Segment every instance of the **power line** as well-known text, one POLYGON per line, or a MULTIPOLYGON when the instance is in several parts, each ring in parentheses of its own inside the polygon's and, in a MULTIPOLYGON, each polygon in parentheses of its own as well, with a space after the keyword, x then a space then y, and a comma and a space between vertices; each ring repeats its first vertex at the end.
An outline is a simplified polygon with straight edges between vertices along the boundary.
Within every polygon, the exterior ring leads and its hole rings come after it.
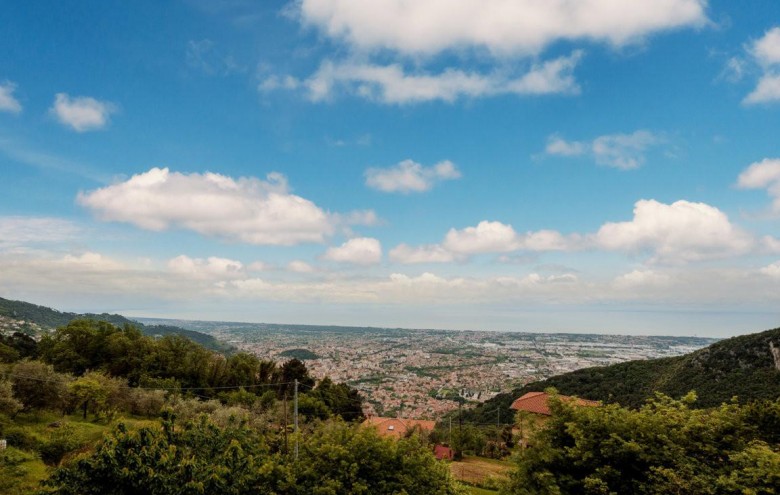
MULTIPOLYGON (((290 385, 295 383, 295 381, 288 382, 280 382, 264 384, 234 385, 236 386, 214 386, 192 387, 154 387, 128 386, 128 388, 144 390, 182 391, 197 390, 220 390, 241 389, 252 388, 273 387, 277 387, 281 385, 290 385)), ((46 383, 60 382, 63 380, 45 379, 32 376, 13 373, 9 373, 3 376, 26 379, 46 383)))

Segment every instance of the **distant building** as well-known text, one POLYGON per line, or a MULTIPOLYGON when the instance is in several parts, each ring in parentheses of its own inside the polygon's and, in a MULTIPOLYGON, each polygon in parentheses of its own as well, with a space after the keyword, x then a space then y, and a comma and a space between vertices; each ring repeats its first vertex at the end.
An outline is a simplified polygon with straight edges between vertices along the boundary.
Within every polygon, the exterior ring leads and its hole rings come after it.
POLYGON ((363 426, 371 426, 377 429, 378 433, 382 436, 387 436, 397 438, 402 438, 409 432, 415 428, 419 428, 423 432, 427 434, 432 432, 435 426, 435 421, 410 419, 404 418, 370 417, 363 422, 363 426))
MULTIPOLYGON (((551 412, 549 408, 549 402, 550 395, 545 392, 529 392, 514 401, 510 408, 517 411, 524 411, 545 416, 550 416, 551 412)), ((562 402, 573 402, 575 406, 596 407, 602 404, 597 401, 588 400, 562 395, 557 396, 562 402)))
POLYGON ((439 444, 434 446, 434 454, 437 460, 454 460, 454 450, 447 446, 439 444))
MULTIPOLYGON (((524 447, 530 446, 529 442, 532 432, 541 426, 549 419, 552 414, 549 405, 550 395, 545 392, 529 392, 515 400, 510 407, 513 410, 520 412, 525 413, 517 416, 516 425, 512 430, 513 434, 517 436, 517 443, 524 447)), ((588 400, 562 395, 557 396, 562 402, 572 403, 577 406, 588 407, 596 407, 602 404, 597 401, 588 400)))

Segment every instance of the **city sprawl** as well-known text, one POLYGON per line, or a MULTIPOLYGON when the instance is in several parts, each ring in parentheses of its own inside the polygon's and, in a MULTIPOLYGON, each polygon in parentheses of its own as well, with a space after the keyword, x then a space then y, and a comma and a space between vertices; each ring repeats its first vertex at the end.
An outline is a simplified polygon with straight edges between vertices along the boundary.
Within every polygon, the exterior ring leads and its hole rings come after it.
POLYGON ((428 330, 263 324, 142 319, 146 323, 172 324, 210 334, 258 357, 280 361, 295 357, 303 360, 314 376, 321 378, 327 376, 338 382, 346 382, 358 389, 366 399, 366 414, 434 419, 458 407, 457 396, 472 402, 481 402, 523 384, 585 367, 607 365, 630 360, 674 356, 690 352, 712 343, 714 339, 691 337, 675 337, 504 332, 428 330))

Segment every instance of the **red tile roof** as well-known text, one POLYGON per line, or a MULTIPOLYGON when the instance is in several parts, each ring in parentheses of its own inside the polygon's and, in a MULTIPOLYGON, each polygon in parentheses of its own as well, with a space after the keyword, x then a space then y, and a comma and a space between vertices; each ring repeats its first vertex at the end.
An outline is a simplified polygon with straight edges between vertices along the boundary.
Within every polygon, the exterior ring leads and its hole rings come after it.
POLYGON ((432 432, 435 426, 435 421, 421 420, 402 418, 370 417, 364 421, 363 426, 374 426, 380 435, 385 436, 392 436, 398 438, 403 437, 407 432, 415 427, 419 427, 425 432, 432 432))
MULTIPOLYGON (((529 392, 514 401, 510 407, 512 410, 521 410, 543 415, 551 415, 548 402, 550 396, 545 392, 529 392)), ((574 404, 578 406, 592 407, 599 406, 600 402, 596 401, 586 400, 568 396, 560 395, 557 398, 567 402, 574 401, 574 404)))
POLYGON ((434 448, 434 456, 439 460, 446 459, 451 461, 454 457, 454 451, 450 448, 441 444, 437 444, 434 448))

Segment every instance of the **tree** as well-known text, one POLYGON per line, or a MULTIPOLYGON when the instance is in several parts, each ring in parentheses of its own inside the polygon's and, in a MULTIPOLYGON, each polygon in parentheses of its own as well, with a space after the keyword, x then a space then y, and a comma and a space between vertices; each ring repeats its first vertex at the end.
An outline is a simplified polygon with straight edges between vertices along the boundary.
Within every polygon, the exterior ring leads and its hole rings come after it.
POLYGON ((10 416, 15 416, 23 407, 22 402, 15 398, 12 389, 12 383, 7 380, 0 379, 0 414, 4 414, 10 416))
POLYGON ((38 361, 29 361, 25 360, 15 364, 11 372, 14 396, 24 404, 25 409, 61 409, 65 407, 68 395, 66 385, 71 377, 55 372, 52 366, 38 361))
POLYGON ((88 372, 83 376, 76 379, 68 384, 68 389, 71 395, 72 401, 76 407, 81 407, 83 411, 83 419, 86 419, 88 410, 91 407, 95 413, 102 412, 106 410, 109 405, 109 399, 113 399, 114 406, 118 399, 120 384, 106 376, 98 372, 88 372))
POLYGON ((220 428, 205 418, 173 428, 173 415, 166 414, 162 428, 143 427, 133 432, 120 424, 97 448, 94 453, 56 470, 46 484, 48 493, 60 495, 127 495, 140 493, 160 495, 215 493, 237 495, 264 493, 283 495, 429 495, 453 495, 458 494, 446 465, 437 462, 429 451, 416 437, 397 441, 382 438, 372 429, 349 425, 339 421, 321 423, 314 427, 301 445, 299 462, 279 452, 278 441, 232 421, 220 428))
POLYGON ((780 461, 776 442, 773 450, 766 441, 778 434, 770 428, 756 428, 750 418, 758 416, 770 417, 780 402, 763 406, 770 411, 765 415, 756 411, 761 405, 747 406, 731 403, 710 410, 692 409, 696 394, 691 393, 681 400, 675 400, 660 394, 637 411, 613 404, 601 407, 583 408, 552 398, 550 402, 552 417, 531 438, 532 447, 517 452, 517 468, 503 494, 653 493, 709 494, 722 493, 767 493, 768 480, 778 479, 771 474, 780 461))

